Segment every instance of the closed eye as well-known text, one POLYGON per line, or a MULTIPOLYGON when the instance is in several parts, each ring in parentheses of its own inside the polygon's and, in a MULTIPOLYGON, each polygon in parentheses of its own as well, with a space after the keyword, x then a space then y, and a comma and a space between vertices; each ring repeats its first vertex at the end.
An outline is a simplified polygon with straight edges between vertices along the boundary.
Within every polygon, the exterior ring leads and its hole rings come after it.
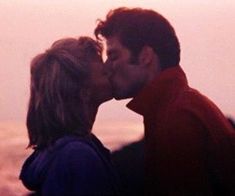
POLYGON ((116 61, 119 57, 118 52, 115 50, 111 50, 109 51, 108 51, 107 55, 108 57, 108 61, 111 62, 116 61))
POLYGON ((115 61, 118 59, 118 56, 110 56, 112 57, 108 57, 108 59, 110 62, 114 62, 115 61))

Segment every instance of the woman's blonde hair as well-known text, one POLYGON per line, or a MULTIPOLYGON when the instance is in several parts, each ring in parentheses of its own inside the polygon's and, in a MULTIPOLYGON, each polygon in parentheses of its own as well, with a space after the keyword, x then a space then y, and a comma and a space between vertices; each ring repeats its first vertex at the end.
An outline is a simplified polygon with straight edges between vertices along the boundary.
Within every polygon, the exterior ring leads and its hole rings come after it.
POLYGON ((101 58, 102 47, 94 40, 88 37, 81 37, 77 39, 73 38, 62 39, 53 43, 51 47, 43 53, 36 56, 31 62, 31 83, 29 104, 27 116, 27 124, 29 139, 29 147, 35 147, 42 148, 47 146, 63 135, 71 134, 82 135, 88 134, 91 126, 86 118, 84 114, 83 103, 80 92, 86 85, 87 79, 89 76, 89 64, 91 59, 99 57, 101 58))

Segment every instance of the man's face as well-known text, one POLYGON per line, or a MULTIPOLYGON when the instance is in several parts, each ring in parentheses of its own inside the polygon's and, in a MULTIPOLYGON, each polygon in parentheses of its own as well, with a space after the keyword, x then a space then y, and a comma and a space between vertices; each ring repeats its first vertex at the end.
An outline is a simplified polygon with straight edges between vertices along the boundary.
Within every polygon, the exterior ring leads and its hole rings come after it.
POLYGON ((106 68, 110 73, 110 81, 112 86, 113 94, 114 98, 119 100, 120 99, 131 98, 137 95, 140 90, 142 89, 146 82, 147 78, 147 71, 145 67, 146 66, 141 65, 138 60, 138 56, 137 59, 137 63, 131 63, 132 58, 133 58, 130 51, 126 47, 121 44, 118 38, 118 37, 113 36, 115 37, 111 37, 107 38, 106 42, 107 48, 107 60, 105 64, 106 68))
POLYGON ((110 82, 104 68, 104 64, 101 57, 100 56, 96 56, 98 57, 96 58, 91 59, 90 66, 90 76, 88 80, 88 85, 89 83, 88 89, 90 90, 91 94, 90 93, 91 101, 94 103, 92 104, 100 105, 100 104, 113 98, 112 94, 112 90, 110 82))

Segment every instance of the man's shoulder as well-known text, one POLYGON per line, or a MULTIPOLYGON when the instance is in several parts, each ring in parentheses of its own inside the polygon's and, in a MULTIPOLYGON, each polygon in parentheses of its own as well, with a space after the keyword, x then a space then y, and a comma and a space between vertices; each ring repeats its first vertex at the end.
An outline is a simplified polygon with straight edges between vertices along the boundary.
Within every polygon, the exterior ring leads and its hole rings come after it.
POLYGON ((206 96, 202 94, 202 93, 195 89, 189 87, 187 88, 186 88, 182 91, 178 95, 174 100, 172 103, 172 104, 177 111, 188 111, 194 112, 199 111, 197 112, 208 111, 212 111, 218 110, 218 107, 206 96))
POLYGON ((216 104, 207 97, 201 93, 197 90, 191 88, 187 88, 189 89, 184 90, 174 101, 169 107, 170 112, 169 112, 172 118, 176 118, 180 117, 180 115, 184 116, 187 118, 192 118, 205 125, 206 125, 210 124, 210 128, 214 123, 213 128, 215 124, 216 125, 222 127, 226 127, 228 123, 227 124, 227 119, 225 116, 216 104))

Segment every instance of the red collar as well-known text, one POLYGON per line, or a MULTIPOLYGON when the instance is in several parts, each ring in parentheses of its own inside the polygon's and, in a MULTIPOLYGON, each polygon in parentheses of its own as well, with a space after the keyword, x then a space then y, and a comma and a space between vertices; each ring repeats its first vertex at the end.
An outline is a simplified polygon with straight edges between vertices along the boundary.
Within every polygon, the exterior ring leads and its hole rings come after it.
POLYGON ((143 88, 143 90, 127 104, 127 107, 137 113, 144 115, 148 114, 150 112, 154 111, 160 107, 164 107, 164 105, 174 98, 179 91, 179 89, 181 89, 187 86, 188 87, 187 79, 185 74, 181 67, 177 66, 178 67, 169 68, 163 71, 152 81, 143 88))

